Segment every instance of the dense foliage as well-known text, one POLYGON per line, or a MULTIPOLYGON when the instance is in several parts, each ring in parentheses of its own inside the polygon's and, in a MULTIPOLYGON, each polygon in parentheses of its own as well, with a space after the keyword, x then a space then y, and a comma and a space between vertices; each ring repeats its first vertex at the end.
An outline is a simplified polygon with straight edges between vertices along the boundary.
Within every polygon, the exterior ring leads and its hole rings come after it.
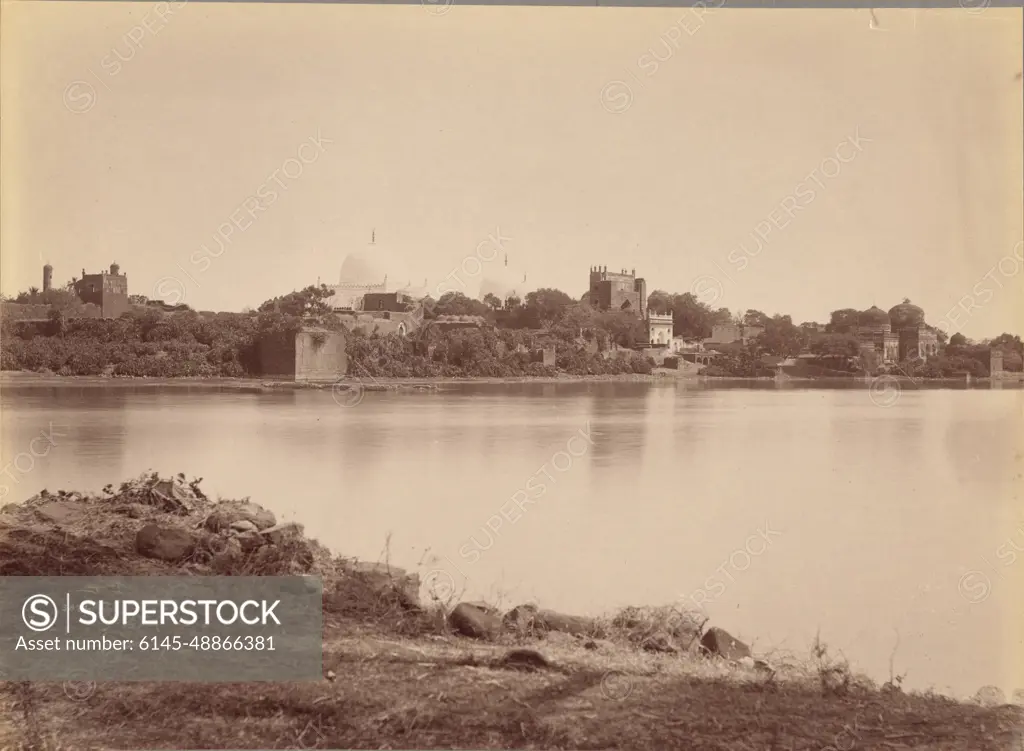
POLYGON ((608 358, 588 350, 585 344, 549 333, 538 333, 526 330, 482 328, 463 328, 444 331, 428 324, 416 337, 403 337, 396 334, 378 335, 353 332, 348 335, 346 348, 349 359, 349 374, 358 377, 508 377, 553 376, 560 372, 576 375, 601 375, 651 372, 651 362, 637 353, 624 351, 608 358), (542 364, 540 352, 552 346, 555 350, 555 367, 542 364))
MULTIPOLYGON (((480 302, 455 291, 422 303, 420 320, 424 325, 410 336, 367 334, 358 327, 346 338, 350 375, 380 377, 507 377, 649 373, 654 362, 634 351, 646 341, 645 323, 636 315, 623 311, 600 312, 584 298, 578 301, 557 289, 538 289, 521 299, 500 300, 492 294, 480 302), (451 328, 443 318, 453 316, 480 318, 482 327, 451 328), (555 350, 555 365, 543 365, 542 350, 555 350)), ((330 307, 331 288, 319 284, 266 301, 254 312, 214 314, 156 306, 135 295, 133 310, 117 319, 75 318, 76 297, 67 289, 21 292, 17 301, 50 305, 47 321, 30 322, 4 321, 0 339, 0 366, 4 370, 27 370, 69 375, 233 377, 260 376, 260 345, 289 339, 303 324, 332 329, 342 326, 330 307)), ((672 313, 676 335, 691 339, 707 338, 716 324, 731 323, 760 327, 760 333, 745 343, 722 347, 723 353, 703 372, 712 376, 766 377, 775 374, 770 362, 804 353, 806 363, 824 373, 891 372, 921 377, 987 376, 991 347, 1002 349, 1005 370, 1022 370, 1024 347, 1019 336, 1005 334, 985 343, 974 343, 956 333, 939 357, 887 366, 865 360, 855 334, 859 312, 851 308, 834 311, 827 326, 811 322, 795 325, 790 317, 749 310, 734 315, 724 308, 715 310, 692 295, 654 291, 647 301, 652 312, 672 313)))

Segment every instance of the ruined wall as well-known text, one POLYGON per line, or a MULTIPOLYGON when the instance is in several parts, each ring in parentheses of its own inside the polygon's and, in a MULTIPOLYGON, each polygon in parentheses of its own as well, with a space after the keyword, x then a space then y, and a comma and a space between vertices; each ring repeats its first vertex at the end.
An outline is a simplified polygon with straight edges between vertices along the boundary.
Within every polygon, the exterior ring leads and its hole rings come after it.
MULTIPOLYGON (((52 306, 45 304, 25 304, 9 302, 2 302, 0 306, 0 318, 15 321, 47 321, 52 306)), ((101 308, 95 304, 80 303, 75 305, 61 307, 67 318, 102 318, 101 308)))
POLYGON ((294 363, 294 376, 296 381, 334 381, 347 373, 346 339, 344 333, 321 330, 305 330, 296 334, 294 346, 295 358, 294 363))
POLYGON ((262 376, 288 380, 294 379, 296 374, 296 355, 294 337, 282 336, 265 337, 260 340, 258 347, 259 352, 260 372, 262 376))

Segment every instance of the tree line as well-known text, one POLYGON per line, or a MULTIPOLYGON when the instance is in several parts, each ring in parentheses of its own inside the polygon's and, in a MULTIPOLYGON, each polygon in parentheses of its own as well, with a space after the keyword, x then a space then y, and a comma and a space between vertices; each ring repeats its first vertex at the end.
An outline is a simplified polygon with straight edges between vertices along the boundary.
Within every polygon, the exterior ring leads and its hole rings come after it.
MULTIPOLYGON (((423 326, 412 336, 374 334, 355 326, 347 340, 351 369, 365 374, 390 377, 551 375, 558 371, 579 375, 651 371, 652 360, 630 351, 647 342, 646 324, 632 311, 601 311, 590 304, 587 293, 577 300, 560 290, 544 287, 519 298, 499 299, 492 294, 478 301, 455 291, 419 302, 423 326), (479 329, 446 330, 431 324, 446 316, 477 316, 489 325, 479 329), (554 369, 537 361, 535 352, 547 347, 557 351, 554 369), (601 353, 615 347, 623 349, 621 356, 610 358, 601 353)), ((259 349, 261 342, 290 337, 304 325, 340 330, 342 324, 329 305, 333 290, 325 285, 315 285, 264 301, 256 309, 238 313, 200 313, 186 308, 172 312, 139 296, 132 296, 133 309, 117 319, 72 318, 75 295, 69 288, 23 293, 16 300, 50 304, 49 318, 44 324, 4 320, 0 340, 0 367, 5 370, 48 371, 65 375, 125 375, 167 377, 260 376, 259 349)), ((646 301, 652 312, 672 315, 675 334, 687 340, 707 340, 715 325, 734 324, 760 328, 758 335, 726 351, 707 372, 711 375, 759 376, 773 373, 764 356, 791 357, 804 353, 816 355, 819 365, 840 373, 864 369, 856 333, 860 312, 851 308, 833 311, 827 324, 812 322, 795 324, 790 316, 751 310, 734 313, 725 308, 712 308, 689 293, 678 294, 655 290, 646 301)), ((987 375, 990 347, 1002 348, 1006 370, 1021 370, 1024 348, 1019 337, 1007 333, 986 342, 972 342, 957 333, 947 342, 941 357, 900 365, 906 371, 933 378, 961 373, 987 375)))

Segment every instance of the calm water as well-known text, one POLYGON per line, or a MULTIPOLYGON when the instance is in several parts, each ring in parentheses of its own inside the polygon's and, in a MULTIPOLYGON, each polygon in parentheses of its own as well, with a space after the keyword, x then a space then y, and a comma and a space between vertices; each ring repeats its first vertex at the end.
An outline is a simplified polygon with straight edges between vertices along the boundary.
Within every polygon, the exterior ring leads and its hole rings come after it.
POLYGON ((506 606, 529 600, 567 611, 597 613, 627 604, 701 603, 715 622, 765 651, 775 648, 804 654, 815 633, 878 680, 888 678, 890 656, 899 639, 893 665, 910 686, 966 694, 989 682, 1009 691, 1024 683, 1012 674, 1022 655, 1024 522, 1020 504, 1022 395, 1020 390, 907 390, 889 407, 876 406, 866 390, 732 388, 612 383, 561 385, 465 386, 439 393, 369 394, 356 406, 340 407, 328 392, 234 393, 195 388, 10 387, 0 397, 5 465, 52 423, 58 434, 49 455, 8 470, 6 503, 47 489, 98 489, 150 469, 204 477, 207 493, 251 497, 344 554, 377 560, 388 545, 392 563, 431 575, 441 591, 452 583, 468 597, 498 598, 506 606))

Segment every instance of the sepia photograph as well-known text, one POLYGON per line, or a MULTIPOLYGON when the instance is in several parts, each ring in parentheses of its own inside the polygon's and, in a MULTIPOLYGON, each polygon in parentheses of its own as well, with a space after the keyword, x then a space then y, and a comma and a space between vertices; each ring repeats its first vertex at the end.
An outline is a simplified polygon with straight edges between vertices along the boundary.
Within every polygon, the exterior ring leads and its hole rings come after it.
POLYGON ((1024 11, 1020 0, 862 4, 723 0, 614 2, 0 0, 0 751, 267 749, 578 749, 638 751, 1024 751, 1024 11))

